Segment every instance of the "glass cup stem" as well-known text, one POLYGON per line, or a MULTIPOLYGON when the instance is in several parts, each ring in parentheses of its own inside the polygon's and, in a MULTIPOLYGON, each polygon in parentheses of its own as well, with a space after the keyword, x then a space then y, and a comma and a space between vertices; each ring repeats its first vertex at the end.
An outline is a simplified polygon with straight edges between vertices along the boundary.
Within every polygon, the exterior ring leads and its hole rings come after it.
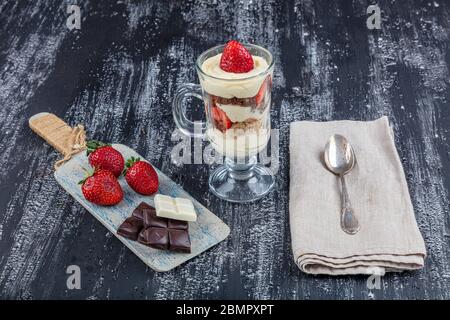
POLYGON ((254 176, 254 169, 257 162, 257 156, 252 156, 249 158, 245 159, 245 161, 238 161, 236 162, 229 158, 225 158, 224 164, 228 170, 230 177, 236 180, 248 180, 254 176))

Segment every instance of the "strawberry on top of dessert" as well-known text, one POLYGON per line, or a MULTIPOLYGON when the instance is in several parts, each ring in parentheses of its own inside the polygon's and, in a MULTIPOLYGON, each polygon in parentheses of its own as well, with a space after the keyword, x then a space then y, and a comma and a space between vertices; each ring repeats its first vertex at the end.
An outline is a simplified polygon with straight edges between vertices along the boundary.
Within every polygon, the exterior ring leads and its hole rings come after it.
POLYGON ((246 73, 254 68, 254 62, 252 57, 246 48, 237 41, 231 39, 226 45, 223 51, 220 61, 220 68, 226 72, 239 73, 246 73))
POLYGON ((239 98, 248 98, 255 97, 265 79, 264 71, 268 70, 269 64, 264 57, 253 55, 238 41, 232 40, 225 45, 223 52, 207 58, 201 65, 201 70, 208 77, 200 77, 201 84, 208 94, 214 95, 224 99, 239 98))

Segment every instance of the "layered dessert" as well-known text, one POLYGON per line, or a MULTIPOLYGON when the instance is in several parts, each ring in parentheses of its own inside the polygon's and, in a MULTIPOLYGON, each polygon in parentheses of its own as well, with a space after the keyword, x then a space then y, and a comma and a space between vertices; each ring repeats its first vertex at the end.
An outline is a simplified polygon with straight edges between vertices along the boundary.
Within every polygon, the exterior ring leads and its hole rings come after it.
POLYGON ((264 57, 250 54, 246 48, 237 41, 229 41, 222 52, 205 59, 201 65, 203 74, 200 78, 204 94, 208 122, 207 135, 213 146, 217 151, 229 158, 243 158, 255 155, 266 147, 270 134, 270 108, 271 74, 269 63, 264 57))

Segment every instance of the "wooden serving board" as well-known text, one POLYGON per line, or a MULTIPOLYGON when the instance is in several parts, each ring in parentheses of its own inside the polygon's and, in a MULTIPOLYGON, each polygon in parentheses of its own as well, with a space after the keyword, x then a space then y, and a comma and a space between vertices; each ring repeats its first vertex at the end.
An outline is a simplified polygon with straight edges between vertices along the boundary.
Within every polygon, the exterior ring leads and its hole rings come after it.
MULTIPOLYGON (((229 235, 230 229, 224 222, 193 198, 172 180, 156 168, 155 169, 158 175, 159 183, 158 193, 175 197, 190 198, 193 202, 198 216, 196 222, 189 222, 189 233, 191 240, 191 254, 186 254, 154 249, 117 235, 117 230, 119 226, 126 218, 130 216, 134 208, 144 201, 154 207, 153 196, 144 196, 136 193, 129 187, 123 177, 118 178, 124 192, 124 198, 118 205, 107 207, 96 205, 86 200, 83 195, 78 181, 82 180, 85 174, 82 167, 88 168, 89 164, 85 152, 80 152, 56 170, 54 175, 58 183, 111 232, 145 263, 154 270, 163 272, 170 270, 199 254, 223 240, 229 235)), ((120 152, 126 160, 132 156, 144 159, 132 149, 122 144, 113 144, 114 148, 120 152)))
MULTIPOLYGON (((143 196, 133 191, 127 184, 123 177, 119 178, 124 194, 123 200, 117 205, 108 207, 96 205, 86 200, 81 192, 81 188, 78 183, 86 175, 82 168, 90 168, 85 151, 78 153, 56 170, 54 175, 58 183, 74 198, 147 265, 153 269, 161 272, 168 271, 203 252, 226 238, 230 232, 229 227, 219 218, 193 198, 176 183, 156 168, 155 169, 158 175, 159 183, 158 193, 175 197, 187 198, 192 200, 197 213, 197 221, 189 223, 189 233, 191 241, 191 254, 186 254, 154 249, 117 235, 117 230, 120 225, 142 201, 154 206, 154 196, 143 196)), ((132 149, 122 144, 112 144, 123 156, 125 160, 132 156, 144 159, 132 149)))

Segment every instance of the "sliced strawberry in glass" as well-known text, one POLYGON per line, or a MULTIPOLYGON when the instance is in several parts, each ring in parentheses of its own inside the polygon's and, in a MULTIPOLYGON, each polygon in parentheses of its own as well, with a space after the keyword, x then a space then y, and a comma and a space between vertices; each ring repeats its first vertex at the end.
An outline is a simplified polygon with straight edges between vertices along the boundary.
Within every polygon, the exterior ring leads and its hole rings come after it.
POLYGON ((256 105, 260 105, 263 101, 265 96, 266 91, 268 87, 271 83, 271 78, 269 74, 263 82, 255 98, 256 105))
POLYGON ((231 120, 228 117, 225 112, 218 107, 216 106, 215 106, 211 108, 212 113, 212 117, 217 128, 223 132, 228 129, 231 128, 232 124, 231 120))

